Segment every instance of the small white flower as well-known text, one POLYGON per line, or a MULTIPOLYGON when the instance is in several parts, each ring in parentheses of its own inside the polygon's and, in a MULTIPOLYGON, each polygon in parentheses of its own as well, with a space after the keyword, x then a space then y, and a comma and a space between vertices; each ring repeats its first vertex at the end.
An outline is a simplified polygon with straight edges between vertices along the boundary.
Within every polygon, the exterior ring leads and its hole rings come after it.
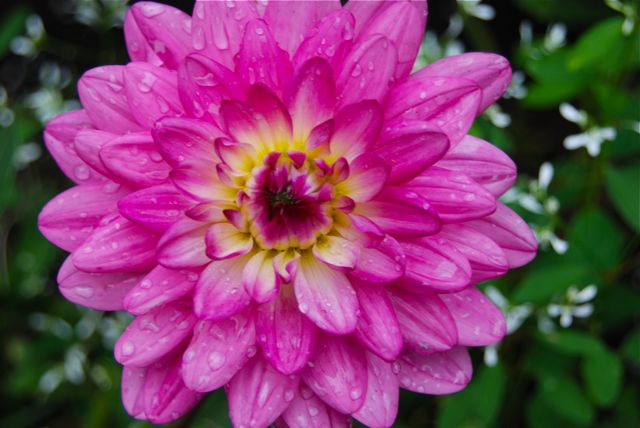
POLYGON ((588 302, 594 299, 597 293, 597 288, 593 283, 581 290, 574 286, 569 287, 565 295, 565 303, 552 303, 547 306, 547 313, 550 317, 559 318, 560 325, 565 328, 569 327, 572 323, 574 318, 586 318, 592 315, 594 308, 592 304, 588 302))
POLYGON ((531 21, 525 20, 521 22, 519 29, 521 45, 529 46, 533 43, 533 27, 531 21))
POLYGON ((498 350, 497 346, 495 344, 491 344, 493 345, 486 346, 484 352, 484 361, 485 365, 489 367, 493 367, 496 366, 499 361, 499 358, 497 350, 498 350))
POLYGON ((562 47, 566 44, 566 39, 567 29, 565 24, 561 23, 556 23, 551 25, 548 29, 544 39, 543 44, 545 48, 548 52, 552 52, 562 47))
POLYGON ((539 170, 538 181, 538 185, 541 190, 546 193, 554 175, 554 169, 553 165, 549 162, 544 162, 541 166, 539 170))
POLYGON ((483 4, 482 5, 481 0, 458 0, 458 2, 466 13, 479 19, 488 21, 493 19, 495 16, 495 10, 492 6, 483 4))
POLYGON ((586 128, 588 120, 588 115, 584 110, 580 110, 571 104, 564 102, 566 103, 561 103, 559 109, 562 116, 567 120, 574 123, 579 125, 582 128, 586 128))
POLYGON ((595 157, 600 154, 602 144, 606 141, 614 140, 617 134, 615 129, 611 127, 602 128, 598 127, 593 127, 580 134, 571 135, 565 138, 563 145, 568 150, 575 150, 581 147, 585 147, 590 156, 595 157))
POLYGON ((509 86, 505 94, 505 98, 509 98, 522 99, 526 97, 528 90, 524 84, 526 79, 525 74, 521 71, 518 70, 513 72, 511 81, 509 86))
POLYGON ((508 127, 511 123, 511 118, 508 114, 503 112, 501 108, 498 104, 492 104, 485 112, 485 113, 494 126, 500 128, 504 128, 508 127))

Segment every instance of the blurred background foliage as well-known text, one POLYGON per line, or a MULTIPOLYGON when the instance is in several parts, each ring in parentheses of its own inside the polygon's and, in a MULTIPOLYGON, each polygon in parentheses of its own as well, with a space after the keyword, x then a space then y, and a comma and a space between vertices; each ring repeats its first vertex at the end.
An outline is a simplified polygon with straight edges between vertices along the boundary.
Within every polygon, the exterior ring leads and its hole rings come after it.
MULTIPOLYGON (((506 312, 510 335, 498 346, 472 350, 476 373, 468 389, 446 398, 403 393, 396 427, 485 427, 498 426, 557 427, 639 427, 640 421, 640 94, 638 90, 640 59, 639 3, 635 0, 431 0, 428 32, 416 66, 421 67, 443 56, 469 51, 498 51, 513 62, 514 80, 505 98, 476 121, 472 133, 491 141, 511 155, 520 168, 519 184, 502 198, 533 226, 542 246, 538 257, 530 265, 482 286, 487 294, 506 312)), ((121 27, 127 0, 3 0, 0 9, 0 325, 3 344, 0 356, 0 427, 144 427, 123 412, 119 396, 120 367, 112 359, 112 344, 128 321, 126 314, 92 312, 69 303, 56 291, 55 273, 65 255, 38 234, 35 217, 48 198, 70 186, 42 145, 42 126, 51 117, 78 106, 75 84, 82 72, 96 65, 127 62, 121 27)), ((229 427, 224 393, 212 393, 195 412, 173 425, 187 427, 229 427)), ((165 1, 190 12, 191 1, 165 1)))

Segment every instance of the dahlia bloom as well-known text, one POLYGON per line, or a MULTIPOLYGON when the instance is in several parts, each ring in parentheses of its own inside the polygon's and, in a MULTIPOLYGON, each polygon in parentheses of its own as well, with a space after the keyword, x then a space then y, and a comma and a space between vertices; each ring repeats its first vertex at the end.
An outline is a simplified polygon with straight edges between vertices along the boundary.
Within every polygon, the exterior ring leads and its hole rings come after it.
POLYGON ((196 1, 193 16, 159 3, 137 2, 126 16, 125 33, 131 63, 89 69, 77 84, 83 109, 58 116, 46 128, 45 141, 52 156, 76 186, 49 201, 38 218, 40 230, 51 242, 71 253, 57 275, 61 293, 71 301, 98 310, 126 310, 136 316, 116 345, 115 358, 123 365, 122 394, 125 409, 136 418, 159 423, 174 420, 190 410, 207 392, 226 386, 231 419, 235 427, 264 427, 274 422, 289 427, 348 426, 352 417, 371 427, 391 427, 396 416, 400 387, 424 394, 446 394, 460 390, 470 381, 472 368, 466 347, 493 344, 505 334, 504 316, 474 285, 529 262, 536 252, 536 240, 525 222, 496 199, 512 185, 516 175, 514 163, 493 145, 466 134, 476 116, 502 95, 511 77, 505 58, 480 52, 443 59, 409 76, 422 37, 427 11, 425 1, 352 1, 342 8, 338 0, 310 2, 238 2, 196 1))

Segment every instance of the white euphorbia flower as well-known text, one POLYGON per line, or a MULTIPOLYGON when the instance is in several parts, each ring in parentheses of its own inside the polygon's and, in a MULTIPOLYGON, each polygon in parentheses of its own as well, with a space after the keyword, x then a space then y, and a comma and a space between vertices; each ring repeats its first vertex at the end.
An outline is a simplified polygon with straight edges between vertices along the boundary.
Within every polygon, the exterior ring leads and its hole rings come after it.
POLYGON ((560 114, 567 120, 578 125, 584 132, 566 137, 563 143, 564 147, 568 150, 575 150, 584 146, 591 157, 595 157, 600 154, 602 144, 606 141, 615 139, 617 134, 615 128, 609 127, 603 127, 593 126, 589 127, 589 118, 587 113, 583 110, 579 110, 569 103, 562 103, 560 106, 560 114))
POLYGON ((588 318, 593 312, 593 305, 589 302, 594 299, 597 293, 597 288, 593 283, 581 290, 574 286, 569 287, 565 295, 565 302, 561 304, 554 303, 547 305, 547 313, 550 317, 559 318, 560 325, 565 328, 569 327, 572 323, 574 318, 588 318))
POLYGON ((567 29, 565 24, 561 23, 555 23, 550 25, 546 33, 543 43, 544 48, 549 52, 553 52, 562 47, 566 44, 566 39, 567 29))

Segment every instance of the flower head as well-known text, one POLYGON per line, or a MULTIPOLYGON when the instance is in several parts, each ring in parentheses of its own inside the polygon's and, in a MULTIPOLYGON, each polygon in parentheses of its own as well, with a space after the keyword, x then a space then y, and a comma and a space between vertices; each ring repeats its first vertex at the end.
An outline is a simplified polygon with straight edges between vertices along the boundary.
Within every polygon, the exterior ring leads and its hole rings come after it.
POLYGON ((226 385, 232 421, 236 427, 264 427, 280 418, 292 428, 345 423, 351 415, 369 426, 391 426, 396 415, 399 387, 422 393, 443 394, 461 390, 470 380, 471 366, 466 347, 493 344, 505 334, 503 314, 473 285, 529 262, 536 252, 536 240, 527 225, 511 210, 495 200, 513 184, 516 167, 506 155, 487 142, 466 135, 474 119, 506 90, 511 73, 505 59, 492 54, 466 54, 443 59, 409 76, 424 30, 426 2, 301 2, 196 2, 192 18, 166 5, 136 2, 125 19, 125 33, 132 62, 124 66, 106 66, 88 71, 77 85, 84 110, 63 114, 50 122, 44 135, 51 154, 76 186, 56 197, 41 211, 39 229, 53 242, 71 253, 59 272, 60 291, 70 300, 99 310, 125 309, 136 316, 115 346, 115 357, 123 366, 123 402, 130 415, 164 423, 185 413, 207 392, 226 385))

